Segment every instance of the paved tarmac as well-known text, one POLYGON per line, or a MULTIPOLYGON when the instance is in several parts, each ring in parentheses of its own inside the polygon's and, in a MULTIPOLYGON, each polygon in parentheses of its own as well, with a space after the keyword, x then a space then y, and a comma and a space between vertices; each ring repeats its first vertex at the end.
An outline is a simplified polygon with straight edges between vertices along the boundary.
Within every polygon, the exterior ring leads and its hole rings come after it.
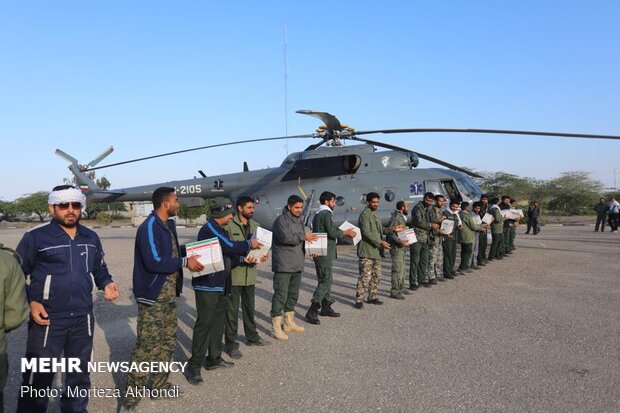
MULTIPOLYGON (((594 233, 592 227, 545 227, 539 236, 519 234, 515 253, 478 271, 413 293, 403 301, 389 299, 389 258, 384 261, 381 286, 382 306, 366 305, 362 311, 352 307, 358 264, 353 247, 340 245, 333 289, 336 310, 343 314, 337 319, 322 318, 319 327, 302 322, 315 285, 314 265, 308 260, 297 307, 299 323, 307 329, 303 334, 292 334, 289 341, 262 348, 241 346, 243 356, 232 369, 201 372, 206 383, 198 387, 190 386, 179 372, 171 375, 171 382, 180 385, 186 396, 172 401, 142 401, 137 412, 224 412, 386 411, 391 412, 620 412, 620 234, 594 233)), ((136 305, 130 293, 134 228, 97 229, 103 241, 108 265, 123 293, 115 303, 107 302, 96 292, 95 361, 128 361, 135 341, 136 305)), ((184 295, 178 305, 179 327, 175 360, 186 361, 190 354, 192 329, 196 315, 194 295, 186 275, 184 295)), ((25 349, 26 327, 9 334, 10 376, 5 391, 6 411, 14 412, 20 384, 19 363, 25 349)), ((270 327, 269 311, 272 287, 270 265, 262 265, 257 286, 257 320, 262 337, 273 342, 268 335, 270 327)), ((92 373, 92 385, 99 388, 124 388, 125 374, 92 373)), ((116 412, 116 398, 90 398, 90 412, 116 412)), ((22 236, 23 230, 0 230, 0 242, 14 247, 22 236)), ((179 229, 182 242, 192 241, 198 229, 179 229)), ((58 400, 54 400, 49 411, 58 412, 58 400)))

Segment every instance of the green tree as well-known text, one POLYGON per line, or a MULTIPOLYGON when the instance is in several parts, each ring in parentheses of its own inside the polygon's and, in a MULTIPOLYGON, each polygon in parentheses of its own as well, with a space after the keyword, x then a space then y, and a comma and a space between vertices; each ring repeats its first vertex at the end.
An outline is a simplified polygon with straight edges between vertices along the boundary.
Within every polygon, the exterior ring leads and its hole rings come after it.
POLYGON ((14 202, 4 201, 0 200, 0 221, 7 220, 12 220, 17 212, 16 207, 16 203, 14 202))
POLYGON ((582 171, 571 171, 569 172, 563 172, 560 177, 548 181, 545 185, 545 190, 546 194, 550 199, 548 205, 548 209, 564 214, 586 214, 591 213, 591 206, 597 202, 602 193, 603 185, 600 181, 595 180, 590 177, 590 173, 582 171))
POLYGON ((498 196, 507 194, 518 200, 522 200, 540 198, 540 186, 545 183, 528 177, 522 177, 512 174, 504 172, 484 172, 477 172, 484 178, 475 178, 477 184, 487 193, 492 193, 498 196))
POLYGON ((48 200, 49 192, 41 191, 20 198, 16 200, 16 211, 20 213, 30 214, 34 213, 40 218, 40 222, 44 222, 44 219, 49 215, 48 200))

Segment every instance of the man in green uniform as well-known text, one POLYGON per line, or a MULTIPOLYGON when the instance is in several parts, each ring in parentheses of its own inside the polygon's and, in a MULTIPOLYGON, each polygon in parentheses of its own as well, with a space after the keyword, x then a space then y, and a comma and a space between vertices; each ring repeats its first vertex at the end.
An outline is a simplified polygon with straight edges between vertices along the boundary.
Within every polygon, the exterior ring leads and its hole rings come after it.
POLYGON ((410 246, 410 261, 409 284, 409 289, 415 291, 419 285, 429 286, 428 267, 428 259, 430 232, 435 229, 439 229, 439 225, 431 222, 429 216, 429 212, 434 201, 434 194, 431 192, 427 192, 424 197, 412 210, 412 226, 415 231, 417 242, 410 246))
MULTIPOLYGON (((509 250, 512 251, 516 249, 515 242, 517 231, 517 226, 519 225, 521 217, 517 217, 514 221, 514 225, 511 227, 509 237, 509 250)), ((514 198, 510 198, 510 207, 513 211, 517 209, 517 202, 514 198)))
POLYGON ((493 216, 494 220, 491 225, 492 241, 488 261, 492 261, 496 259, 502 259, 503 257, 502 253, 503 249, 503 228, 504 224, 498 203, 499 204, 500 200, 496 197, 490 200, 489 213, 493 216))
POLYGON ((4 402, 3 397, 3 391, 7 381, 8 373, 8 361, 6 335, 9 332, 19 327, 28 317, 30 310, 26 297, 26 285, 24 273, 22 271, 16 255, 12 251, 0 244, 0 412, 3 411, 4 402))
MULTIPOLYGON (((263 346, 271 344, 260 337, 258 333, 255 321, 255 287, 257 276, 257 264, 244 262, 231 269, 232 290, 229 298, 226 318, 225 335, 226 351, 232 359, 239 359, 242 355, 237 341, 239 304, 241 304, 242 315, 246 344, 250 346, 263 346)), ((254 202, 252 198, 245 196, 240 196, 236 202, 237 214, 223 227, 231 241, 244 241, 251 240, 260 225, 252 219, 254 212, 254 202)), ((265 262, 268 258, 268 252, 260 258, 260 262, 265 262)))
POLYGON ((456 200, 450 200, 449 210, 444 210, 442 213, 446 220, 454 221, 454 225, 452 233, 443 236, 443 277, 447 279, 452 279, 456 275, 455 266, 456 262, 457 240, 458 229, 462 226, 461 219, 459 215, 459 202, 456 200))
MULTIPOLYGON (((479 236, 479 241, 477 261, 478 266, 485 266, 487 261, 487 251, 488 247, 487 232, 485 231, 480 231, 479 236)), ((482 219, 488 211, 489 203, 489 198, 487 194, 482 194, 480 201, 480 206, 479 215, 482 219)))
MULTIPOLYGON (((501 250, 501 255, 508 255, 512 254, 512 249, 510 243, 511 232, 516 223, 515 219, 509 218, 505 219, 504 218, 503 238, 503 250, 501 250)), ((500 210, 505 210, 507 211, 511 209, 510 200, 511 202, 511 197, 507 195, 503 195, 501 199, 500 210)))
POLYGON ((340 313, 335 312, 331 306, 334 302, 330 295, 333 278, 332 269, 333 260, 337 258, 337 239, 344 236, 353 238, 357 235, 355 230, 351 229, 343 231, 333 225, 333 210, 336 205, 335 198, 335 194, 325 191, 320 196, 320 205, 313 219, 312 229, 316 233, 326 233, 328 241, 327 246, 327 255, 314 257, 316 271, 318 284, 313 295, 310 307, 305 317, 305 321, 314 324, 320 324, 318 309, 321 308, 320 315, 330 317, 339 317, 340 313))
POLYGON ((469 204, 468 202, 462 202, 460 216, 462 223, 460 230, 461 257, 459 268, 459 273, 463 274, 473 272, 473 270, 469 268, 472 256, 474 242, 477 236, 477 231, 481 229, 481 224, 476 224, 470 213, 468 212, 469 204))
MULTIPOLYGON (((389 232, 389 228, 383 228, 379 218, 376 212, 379 205, 379 193, 371 192, 366 195, 367 206, 360 215, 358 222, 360 228, 362 239, 358 244, 359 270, 360 273, 356 287, 355 308, 359 309, 363 308, 363 300, 368 288, 368 304, 381 305, 382 301, 377 298, 379 284, 381 279, 381 255, 384 250, 390 248, 390 244, 381 237, 389 232)), ((397 227, 393 230, 398 231, 405 229, 404 227, 397 227)))
MULTIPOLYGON (((409 245, 407 241, 400 239, 396 231, 390 230, 387 239, 390 245, 390 254, 392 259, 391 270, 391 288, 390 297, 397 299, 404 299, 404 294, 410 293, 405 286, 404 280, 405 272, 405 257, 406 247, 409 245)), ((389 228, 402 227, 406 227, 406 217, 408 213, 408 207, 406 202, 402 200, 397 202, 396 209, 392 214, 388 227, 389 228)))
POLYGON ((442 195, 436 195, 434 199, 436 204, 429 210, 429 218, 431 223, 435 224, 430 234, 429 249, 429 258, 428 269, 429 285, 437 284, 437 279, 442 277, 443 273, 443 249, 442 245, 444 232, 441 229, 441 223, 446 217, 442 215, 442 208, 446 198, 442 195))

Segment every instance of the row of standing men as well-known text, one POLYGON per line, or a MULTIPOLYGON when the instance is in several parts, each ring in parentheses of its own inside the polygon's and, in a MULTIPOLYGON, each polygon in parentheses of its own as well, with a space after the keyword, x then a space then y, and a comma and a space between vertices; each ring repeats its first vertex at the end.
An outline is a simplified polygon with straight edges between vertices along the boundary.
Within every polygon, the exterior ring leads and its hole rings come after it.
MULTIPOLYGON (((69 186, 60 186, 51 191, 48 203, 53 218, 50 223, 26 233, 17 248, 23 272, 31 278, 26 288, 31 320, 29 324, 26 358, 53 357, 78 357, 84 365, 90 360, 94 319, 91 290, 93 280, 108 301, 119 297, 119 290, 108 271, 100 241, 95 232, 78 224, 86 200, 81 192, 69 186)), ((248 250, 261 248, 252 236, 258 225, 253 219, 254 204, 252 198, 240 197, 235 209, 228 199, 215 198, 210 219, 199 231, 198 240, 218 237, 224 255, 225 270, 191 279, 196 296, 197 319, 193 330, 192 353, 184 375, 191 384, 198 385, 202 382, 201 369, 213 370, 234 365, 221 357, 223 349, 233 358, 240 358, 237 318, 240 304, 247 345, 263 346, 271 344, 258 335, 254 318, 254 301, 257 264, 268 259, 266 255, 256 260, 247 258, 248 250)), ((444 219, 457 219, 462 246, 460 272, 469 272, 470 263, 480 266, 487 263, 485 228, 470 227, 465 204, 443 210, 442 197, 429 194, 412 210, 412 223, 419 241, 410 246, 397 240, 396 234, 404 229, 407 215, 406 203, 400 202, 387 228, 382 226, 377 213, 379 194, 367 194, 367 206, 361 214, 358 223, 362 238, 358 245, 360 275, 356 287, 355 307, 362 308, 368 288, 367 303, 382 304, 377 295, 380 278, 380 260, 385 250, 391 250, 393 271, 391 296, 398 298, 421 285, 435 285, 437 278, 451 278, 455 274, 445 268, 454 267, 455 244, 438 229, 444 219), (411 264, 408 290, 404 288, 404 247, 411 249, 411 264), (478 253, 467 246, 471 237, 466 228, 480 232, 478 253), (444 250, 447 260, 439 258, 444 250)), ((138 305, 137 341, 132 356, 132 362, 170 362, 176 343, 176 298, 181 294, 184 267, 196 273, 204 269, 197 256, 185 257, 183 246, 179 245, 173 218, 180 208, 173 188, 163 187, 153 192, 154 211, 137 230, 134 253, 133 292, 138 305)), ((334 193, 324 192, 313 220, 313 232, 304 227, 302 215, 304 201, 293 194, 273 226, 272 263, 274 293, 272 299, 272 336, 280 341, 288 339, 287 333, 299 333, 305 330, 295 322, 295 311, 305 259, 304 244, 315 240, 317 232, 328 233, 328 255, 314 258, 318 284, 305 320, 319 325, 319 316, 336 317, 341 316, 331 308, 332 261, 337 258, 336 239, 344 237, 356 237, 355 230, 340 230, 333 225, 334 193)), ((150 384, 152 389, 165 390, 172 388, 167 372, 147 373, 131 371, 128 376, 123 409, 132 411, 140 401, 139 390, 150 384)), ((497 200, 491 199, 490 207, 484 195, 480 203, 480 215, 488 210, 496 219, 491 228, 493 238, 488 260, 500 259, 514 247, 514 231, 505 231, 497 200)), ((23 373, 23 385, 39 389, 49 388, 54 374, 28 371, 23 373)), ((48 399, 34 395, 19 398, 18 411, 29 412, 46 411, 48 399)), ((86 411, 88 397, 71 397, 65 392, 61 399, 61 411, 86 411)), ((91 380, 85 367, 81 372, 66 373, 66 385, 89 389, 91 380)))

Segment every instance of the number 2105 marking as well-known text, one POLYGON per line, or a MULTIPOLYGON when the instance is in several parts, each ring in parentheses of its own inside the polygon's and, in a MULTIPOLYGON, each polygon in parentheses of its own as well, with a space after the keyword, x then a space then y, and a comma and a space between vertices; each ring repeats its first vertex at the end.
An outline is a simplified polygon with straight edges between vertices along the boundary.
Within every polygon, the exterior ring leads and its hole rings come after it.
POLYGON ((192 194, 198 194, 202 192, 201 184, 197 184, 195 185, 183 185, 179 187, 176 188, 176 192, 179 194, 183 195, 192 194))

